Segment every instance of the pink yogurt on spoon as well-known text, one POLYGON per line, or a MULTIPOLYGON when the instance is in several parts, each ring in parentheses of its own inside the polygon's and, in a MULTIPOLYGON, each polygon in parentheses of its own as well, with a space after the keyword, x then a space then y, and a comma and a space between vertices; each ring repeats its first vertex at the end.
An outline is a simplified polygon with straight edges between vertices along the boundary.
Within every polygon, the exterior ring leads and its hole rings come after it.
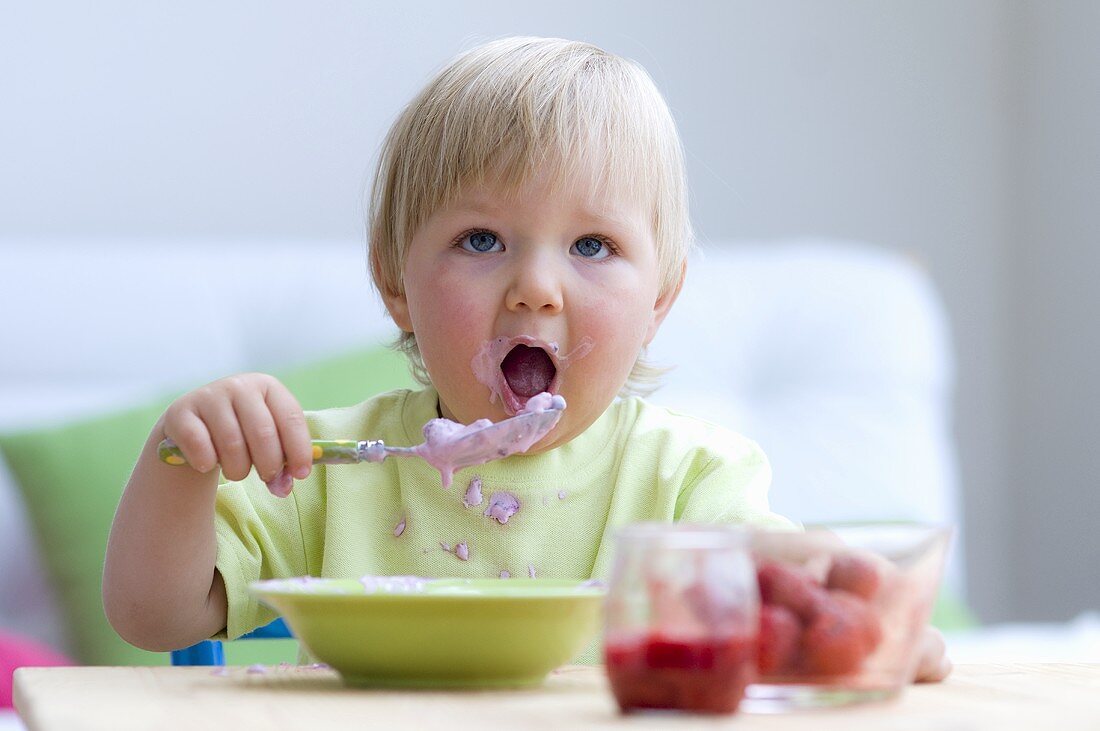
POLYGON ((553 429, 566 406, 564 397, 543 392, 529 398, 521 410, 512 417, 495 423, 488 419, 481 419, 465 426, 450 420, 441 418, 430 420, 423 428, 425 442, 413 448, 412 452, 421 457, 440 472, 444 489, 449 488, 456 470, 527 451, 553 429))

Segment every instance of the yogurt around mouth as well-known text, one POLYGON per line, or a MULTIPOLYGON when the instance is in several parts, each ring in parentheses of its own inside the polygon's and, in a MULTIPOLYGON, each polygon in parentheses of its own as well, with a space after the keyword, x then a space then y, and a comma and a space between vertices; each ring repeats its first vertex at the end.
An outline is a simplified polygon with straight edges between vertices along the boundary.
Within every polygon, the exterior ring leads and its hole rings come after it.
POLYGON ((500 401, 506 413, 513 415, 522 411, 530 397, 514 391, 506 377, 502 367, 509 355, 518 346, 542 349, 552 365, 553 374, 544 385, 544 390, 549 393, 557 393, 560 388, 564 372, 572 362, 587 355, 594 346, 594 341, 586 335, 568 354, 561 353, 557 342, 546 342, 530 336, 522 335, 513 337, 503 336, 485 342, 470 363, 476 379, 489 389, 489 403, 500 401))

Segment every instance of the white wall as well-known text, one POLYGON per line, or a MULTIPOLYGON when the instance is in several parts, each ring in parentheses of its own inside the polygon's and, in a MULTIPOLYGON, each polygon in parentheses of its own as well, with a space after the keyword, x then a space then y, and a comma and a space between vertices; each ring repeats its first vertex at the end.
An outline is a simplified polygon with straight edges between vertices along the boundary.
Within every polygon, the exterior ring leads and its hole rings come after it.
POLYGON ((1012 260, 1006 360, 1012 364, 1009 394, 1013 427, 1008 447, 1014 520, 1009 535, 1015 613, 1023 617, 1064 618, 1080 607, 1100 608, 1100 404, 1100 116, 1100 4, 1086 0, 1048 4, 1020 3, 1014 6, 1016 70, 1020 81, 1020 102, 1015 131, 1020 153, 1014 170, 1012 260))
POLYGON ((940 287, 953 318, 959 366, 957 427, 968 521, 970 597, 984 617, 1063 616, 1100 603, 1091 568, 1048 570, 1058 554, 1098 555, 1099 535, 1058 531, 1084 523, 1082 505, 1096 506, 1096 464, 1085 448, 1096 439, 1096 395, 1083 398, 1086 374, 1095 374, 1095 293, 1085 273, 1098 271, 1090 201, 1096 198, 1097 58, 1095 5, 995 2, 665 2, 593 3, 569 0, 552 3, 352 2, 29 3, 0 9, 0 235, 190 235, 355 238, 363 228, 360 200, 377 143, 402 103, 447 57, 479 40, 511 33, 558 35, 592 41, 644 63, 665 91, 679 120, 689 156, 697 228, 704 239, 820 234, 871 240, 911 253, 926 264, 940 287), (1069 165, 1074 176, 1062 187, 1059 165, 1069 165))

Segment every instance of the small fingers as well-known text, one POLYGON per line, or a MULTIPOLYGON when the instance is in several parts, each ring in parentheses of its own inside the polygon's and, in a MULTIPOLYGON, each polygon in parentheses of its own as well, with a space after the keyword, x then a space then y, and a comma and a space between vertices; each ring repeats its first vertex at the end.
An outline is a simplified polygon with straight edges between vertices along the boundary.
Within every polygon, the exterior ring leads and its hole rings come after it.
POLYGON ((259 476, 265 483, 270 483, 284 469, 284 452, 274 418, 265 401, 263 393, 259 391, 247 391, 234 395, 233 408, 246 442, 249 454, 259 476))
POLYGON ((251 469, 252 461, 247 442, 232 404, 229 400, 213 400, 200 406, 199 415, 205 423, 211 434, 218 461, 226 478, 235 481, 244 479, 251 469))
POLYGON ((309 475, 312 467, 312 450, 311 437, 303 411, 298 402, 290 392, 279 383, 268 389, 265 398, 277 428, 285 459, 287 472, 296 479, 303 479, 309 475))
POLYGON ((211 435, 205 423, 194 411, 184 408, 166 411, 163 429, 164 436, 175 442, 187 463, 198 472, 205 473, 216 467, 218 459, 211 435))

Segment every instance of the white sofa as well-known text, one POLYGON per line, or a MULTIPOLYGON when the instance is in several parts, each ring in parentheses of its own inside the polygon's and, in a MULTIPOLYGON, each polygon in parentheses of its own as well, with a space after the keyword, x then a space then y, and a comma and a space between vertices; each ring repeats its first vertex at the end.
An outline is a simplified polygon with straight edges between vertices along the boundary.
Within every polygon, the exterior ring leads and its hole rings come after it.
MULTIPOLYGON (((735 428, 759 440, 772 459, 775 478, 771 501, 777 511, 804 522, 874 518, 902 518, 956 522, 955 459, 949 431, 953 366, 944 311, 926 274, 915 262, 877 247, 833 241, 805 240, 777 242, 732 242, 707 247, 692 262, 687 286, 651 350, 653 361, 676 366, 654 400, 735 428)), ((0 431, 47 425, 119 407, 229 373, 285 365, 390 337, 393 331, 369 285, 362 245, 352 242, 293 241, 270 243, 230 241, 88 239, 63 241, 0 241, 0 431)), ((17 489, 0 464, 0 626, 65 648, 66 639, 17 489)), ((956 549, 949 580, 961 587, 962 577, 956 549)))

